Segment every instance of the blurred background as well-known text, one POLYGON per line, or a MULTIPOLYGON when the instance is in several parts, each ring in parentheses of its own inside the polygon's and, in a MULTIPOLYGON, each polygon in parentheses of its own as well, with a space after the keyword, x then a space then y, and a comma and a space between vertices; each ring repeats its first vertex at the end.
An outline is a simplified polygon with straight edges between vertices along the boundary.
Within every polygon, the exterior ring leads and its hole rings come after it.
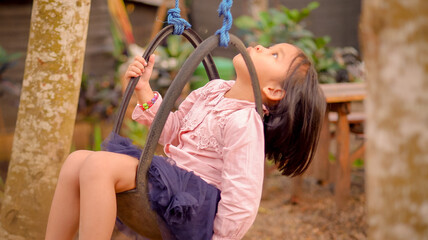
MULTIPOLYGON (((122 82, 122 77, 129 61, 136 55, 142 55, 145 47, 153 37, 166 23, 165 17, 167 9, 174 7, 174 1, 154 0, 92 0, 86 49, 79 102, 71 150, 82 149, 99 150, 101 142, 111 130, 115 114, 125 87, 122 82)), ((361 10, 361 0, 323 0, 319 1, 301 0, 235 0, 232 10, 234 22, 231 32, 239 37, 248 45, 257 43, 267 46, 277 43, 286 42, 296 44, 312 59, 318 72, 320 84, 329 84, 353 82, 357 83, 364 82, 364 66, 361 60, 359 41, 359 21, 361 10)), ((303 239, 298 236, 309 236, 304 239, 366 239, 364 200, 363 158, 356 158, 353 164, 352 187, 352 202, 345 211, 342 217, 338 218, 334 206, 332 180, 319 181, 314 178, 307 178, 296 185, 287 178, 279 176, 274 170, 274 166, 269 166, 268 173, 271 180, 266 183, 264 201, 255 224, 246 239, 281 239, 285 233, 296 237, 286 239, 303 239), (305 190, 299 196, 293 187, 305 190), (280 221, 283 227, 275 227, 275 221, 280 221), (310 221, 306 216, 306 211, 312 212, 310 221)), ((1 191, 7 175, 24 71, 33 2, 29 0, 0 0, 0 161, 1 191)), ((156 50, 157 61, 151 83, 155 90, 164 93, 185 60, 193 50, 192 46, 180 37, 172 36, 156 50)), ((201 1, 187 0, 181 2, 182 16, 192 24, 192 28, 205 39, 222 26, 222 19, 218 17, 217 10, 220 0, 201 1)), ((236 53, 233 49, 218 48, 213 53, 221 78, 234 79, 234 72, 231 59, 236 53)), ((135 103, 135 98, 130 106, 122 133, 143 146, 147 129, 130 121, 129 114, 135 103)), ((208 80, 202 66, 200 65, 183 93, 183 97, 190 91, 204 85, 208 80)), ((352 127, 358 135, 353 135, 351 146, 359 144, 364 130, 361 118, 352 127)), ((363 112, 363 101, 356 101, 350 107, 356 112, 363 112)), ((328 147, 330 164, 335 162, 335 145, 328 147)), ((329 127, 329 136, 334 137, 336 116, 331 116, 332 123, 329 127)), ((128 239, 117 232, 116 239, 128 239)))
MULTIPOLYGON (((239 36, 248 44, 258 42, 265 46, 281 42, 289 42, 296 43, 315 59, 321 82, 362 81, 359 66, 350 73, 346 73, 346 65, 359 64, 358 24, 361 8, 361 0, 324 0, 319 3, 307 0, 262 1, 256 13, 252 1, 235 0, 232 12, 235 21, 231 32, 239 36), (284 7, 297 11, 284 11, 284 7), (259 14, 263 10, 267 14, 259 14)), ((123 16, 117 15, 110 9, 106 0, 92 0, 89 25, 79 108, 78 121, 89 121, 110 120, 121 96, 120 75, 121 66, 133 55, 140 54, 151 39, 153 33, 163 25, 165 13, 160 12, 163 3, 167 1, 167 7, 173 7, 173 1, 151 0, 133 0, 124 1, 126 12, 129 18, 131 30, 123 25, 117 24, 123 16)), ((16 120, 21 86, 23 77, 31 16, 32 0, 1 0, 0 5, 0 128, 2 143, 0 147, 0 161, 6 161, 10 153, 12 137, 16 120)), ((162 61, 158 61, 155 77, 156 89, 166 88, 182 62, 192 52, 192 47, 180 38, 174 38, 157 52, 162 61)), ((216 10, 220 1, 197 1, 187 0, 182 8, 194 30, 204 38, 212 34, 221 27, 222 21, 218 16, 216 10)), ((233 49, 218 48, 213 54, 225 79, 233 79, 233 71, 230 60, 236 53, 233 49)), ((203 69, 199 67, 193 82, 193 89, 202 85, 196 81, 205 77, 203 69)), ((90 142, 76 143, 76 148, 89 147, 90 142)))

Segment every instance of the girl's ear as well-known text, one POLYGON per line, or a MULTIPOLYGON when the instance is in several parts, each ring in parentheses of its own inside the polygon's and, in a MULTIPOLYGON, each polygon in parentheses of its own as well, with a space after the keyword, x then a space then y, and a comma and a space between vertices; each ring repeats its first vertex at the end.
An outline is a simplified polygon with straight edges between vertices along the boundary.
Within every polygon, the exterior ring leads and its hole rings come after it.
POLYGON ((273 101, 280 101, 283 97, 284 99, 285 94, 285 90, 280 87, 277 87, 267 86, 262 88, 262 92, 264 93, 268 100, 273 101))

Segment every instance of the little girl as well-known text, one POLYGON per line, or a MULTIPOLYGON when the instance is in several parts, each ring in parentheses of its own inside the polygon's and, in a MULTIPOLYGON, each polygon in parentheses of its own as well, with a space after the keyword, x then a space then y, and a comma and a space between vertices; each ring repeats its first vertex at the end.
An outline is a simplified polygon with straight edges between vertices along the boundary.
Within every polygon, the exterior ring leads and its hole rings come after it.
MULTIPOLYGON (((170 113, 159 142, 163 145, 167 158, 155 156, 148 174, 151 187, 149 191, 151 206, 168 224, 168 228, 177 239, 241 239, 255 220, 261 197, 265 157, 272 159, 284 175, 293 176, 301 174, 306 170, 314 155, 325 110, 325 100, 318 84, 316 72, 308 59, 301 50, 291 44, 279 44, 268 48, 258 46, 247 49, 258 73, 264 111, 263 119, 256 113, 250 76, 242 56, 235 56, 233 62, 237 75, 235 81, 213 80, 203 87, 192 92, 184 101, 176 112, 170 113), (170 216, 168 208, 173 204, 171 200, 192 203, 188 215, 178 219, 170 216), (185 184, 178 181, 166 181, 165 179, 186 179, 185 184), (177 195, 164 195, 171 192, 177 195)), ((114 227, 116 215, 116 193, 134 189, 139 154, 129 142, 120 147, 114 142, 106 143, 107 151, 94 152, 81 150, 71 153, 62 167, 52 204, 47 228, 46 239, 73 239, 78 229, 80 239, 110 239, 114 227)), ((152 122, 162 100, 159 94, 152 91, 149 82, 155 59, 152 55, 147 63, 142 57, 136 57, 124 76, 129 81, 131 77, 141 76, 135 90, 139 103, 134 110, 132 119, 149 126, 152 122)))

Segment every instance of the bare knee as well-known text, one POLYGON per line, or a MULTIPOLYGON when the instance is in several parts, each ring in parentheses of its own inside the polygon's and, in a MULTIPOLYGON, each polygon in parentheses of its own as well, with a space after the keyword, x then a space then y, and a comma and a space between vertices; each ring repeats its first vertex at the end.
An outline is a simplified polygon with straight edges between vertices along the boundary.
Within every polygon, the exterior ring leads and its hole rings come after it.
POLYGON ((101 180, 104 181, 113 181, 113 173, 112 175, 113 170, 111 166, 109 165, 109 161, 105 159, 105 155, 101 152, 94 152, 89 154, 82 165, 79 175, 79 181, 83 184, 101 180))
POLYGON ((83 150, 77 150, 79 151, 72 152, 66 159, 62 167, 60 172, 59 179, 70 181, 78 181, 81 167, 82 167, 83 163, 87 157, 88 155, 92 153, 91 151, 83 150))
POLYGON ((108 184, 115 188, 115 192, 121 192, 135 188, 135 176, 138 163, 137 159, 125 155, 100 151, 102 152, 93 152, 87 157, 80 170, 79 180, 81 185, 94 183, 97 184, 108 184))

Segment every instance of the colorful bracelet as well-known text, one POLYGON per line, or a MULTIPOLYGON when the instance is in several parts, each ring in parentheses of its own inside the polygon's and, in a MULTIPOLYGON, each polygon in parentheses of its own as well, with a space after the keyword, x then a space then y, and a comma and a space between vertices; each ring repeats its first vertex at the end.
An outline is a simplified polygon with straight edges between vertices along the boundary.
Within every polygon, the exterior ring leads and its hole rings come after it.
POLYGON ((148 109, 153 106, 153 105, 156 101, 157 100, 159 95, 158 94, 157 92, 154 92, 154 96, 151 100, 146 103, 142 103, 144 104, 140 105, 140 108, 144 111, 148 109))

